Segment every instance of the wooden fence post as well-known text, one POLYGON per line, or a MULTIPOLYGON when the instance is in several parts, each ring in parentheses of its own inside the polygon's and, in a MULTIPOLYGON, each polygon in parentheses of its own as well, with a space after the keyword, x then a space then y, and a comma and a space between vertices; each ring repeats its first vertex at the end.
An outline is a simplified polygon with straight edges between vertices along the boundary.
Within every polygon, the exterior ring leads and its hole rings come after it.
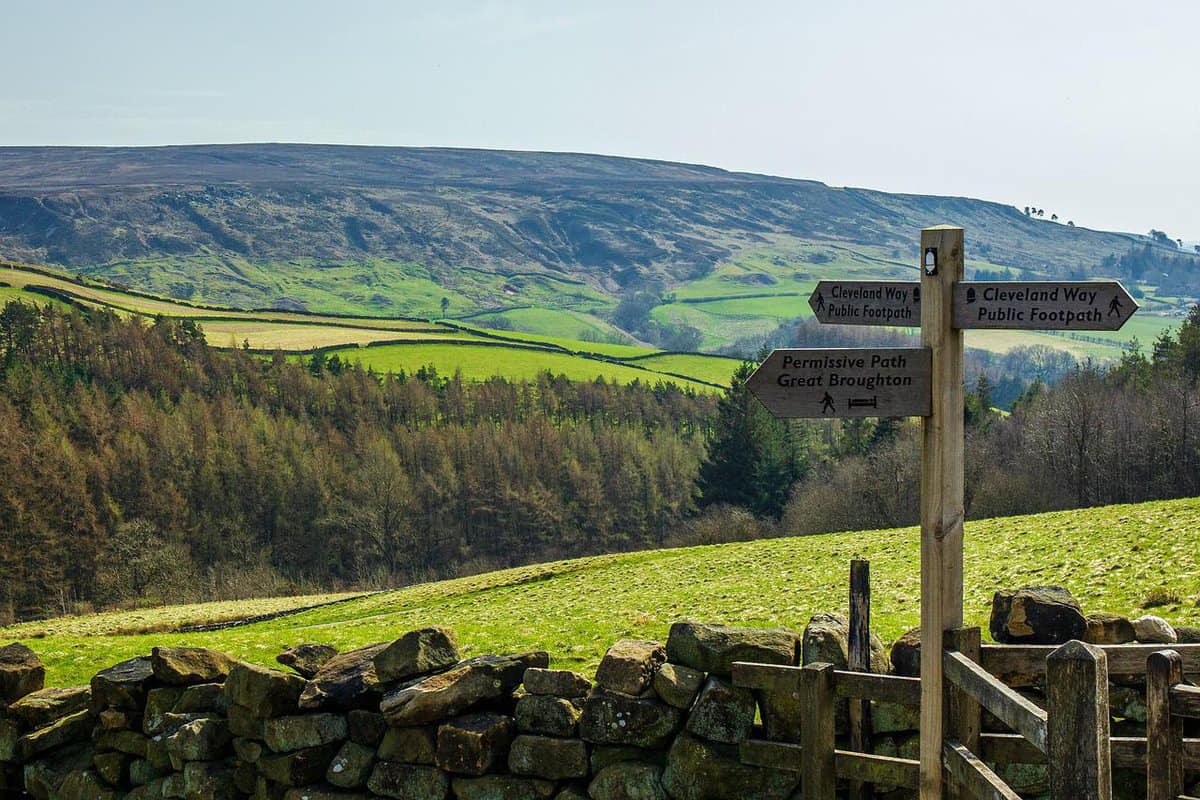
MULTIPOLYGON (((947 680, 945 706, 945 735, 947 739, 956 741, 974 754, 980 754, 982 714, 981 705, 971 696, 947 680)), ((981 657, 981 629, 977 628, 960 628, 944 632, 944 649, 958 652, 978 664, 981 657)), ((965 797, 957 785, 949 785, 947 795, 952 798, 965 797)))
POLYGON ((801 787, 804 800, 835 800, 836 783, 835 764, 835 723, 834 666, 826 663, 812 663, 801 668, 800 686, 802 717, 801 736, 801 787))
MULTIPOLYGON (((851 561, 850 574, 848 667, 850 671, 871 672, 870 619, 870 561, 856 559, 851 561)), ((872 727, 869 699, 850 699, 849 704, 849 746, 851 751, 862 753, 872 753, 872 727)), ((850 800, 872 800, 874 793, 871 783, 859 781, 851 781, 849 795, 850 800)))
POLYGON ((1110 739, 1110 717, 1107 660, 1102 650, 1079 641, 1072 641, 1061 646, 1047 657, 1047 722, 1050 800, 1112 800, 1112 787, 1110 739))
POLYGON ((921 619, 920 800, 943 800, 943 748, 944 740, 943 631, 961 627, 963 618, 964 420, 963 365, 963 333, 952 325, 953 288, 964 276, 963 228, 939 225, 921 231, 921 344, 932 351, 932 391, 931 416, 923 418, 920 485, 921 559, 921 619))
POLYGON ((1166 650, 1153 653, 1147 659, 1146 685, 1147 693, 1147 800, 1174 800, 1184 793, 1183 748, 1183 718, 1172 716, 1171 710, 1170 691, 1172 687, 1183 682, 1183 659, 1177 651, 1166 650))

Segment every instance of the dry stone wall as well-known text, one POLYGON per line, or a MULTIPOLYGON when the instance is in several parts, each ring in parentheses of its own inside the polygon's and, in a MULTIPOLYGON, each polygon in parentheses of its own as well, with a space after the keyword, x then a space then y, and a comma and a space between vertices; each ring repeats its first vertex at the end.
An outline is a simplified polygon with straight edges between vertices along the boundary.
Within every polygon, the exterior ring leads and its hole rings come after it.
MULTIPOLYGON (((752 693, 731 684, 733 662, 846 664, 846 619, 821 613, 800 633, 684 622, 673 624, 666 642, 627 640, 613 643, 592 678, 551 667, 547 652, 531 652, 462 658, 454 632, 437 626, 410 632, 395 640, 341 653, 325 645, 302 645, 278 656, 285 670, 240 663, 215 650, 163 647, 103 670, 85 687, 43 689, 44 671, 34 654, 19 643, 0 648, 0 794, 44 800, 366 800, 373 797, 409 800, 787 800, 801 796, 797 773, 742 765, 738 745, 749 737, 797 741, 800 715, 793 698, 752 693)), ((1158 623, 1138 625, 1114 615, 1076 616, 1063 609, 1074 603, 1058 591, 1022 590, 997 596, 992 632, 1051 637, 1054 626, 1093 637, 1168 636, 1158 623)), ((878 702, 873 706, 874 750, 879 754, 917 757, 916 711, 878 702)), ((875 639, 872 670, 913 675, 919 662, 919 639, 910 632, 887 650, 875 639)), ((1111 689, 1115 729, 1136 735, 1146 713, 1141 686, 1115 684, 1111 689)), ((1003 765, 1000 773, 1027 797, 1045 792, 1045 769, 1034 765, 1003 765)), ((876 797, 900 799, 911 794, 893 787, 877 787, 876 797)), ((1040 686, 1020 687, 1034 702, 1041 702, 1040 686)), ((1137 778, 1129 777, 1126 796, 1137 796, 1137 778)), ((846 733, 844 703, 837 720, 840 735, 846 733)), ((1177 640, 1193 633, 1170 630, 1177 640)))

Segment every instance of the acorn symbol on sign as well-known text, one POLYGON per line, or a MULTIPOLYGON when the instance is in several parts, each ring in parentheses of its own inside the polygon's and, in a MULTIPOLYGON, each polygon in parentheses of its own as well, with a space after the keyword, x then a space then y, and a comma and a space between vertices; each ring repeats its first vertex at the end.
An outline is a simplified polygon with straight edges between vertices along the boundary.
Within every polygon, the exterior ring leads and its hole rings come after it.
POLYGON ((966 300, 968 304, 974 304, 976 301, 976 290, 972 287, 967 289, 966 296, 966 300))

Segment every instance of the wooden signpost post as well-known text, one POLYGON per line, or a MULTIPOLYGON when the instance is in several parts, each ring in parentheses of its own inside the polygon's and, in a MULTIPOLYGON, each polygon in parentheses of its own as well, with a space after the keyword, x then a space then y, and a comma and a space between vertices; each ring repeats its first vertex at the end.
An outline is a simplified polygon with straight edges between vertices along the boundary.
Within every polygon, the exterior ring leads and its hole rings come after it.
POLYGON ((921 281, 820 281, 808 303, 819 321, 836 324, 913 326, 920 321, 921 348, 824 349, 774 350, 747 381, 747 388, 778 417, 860 417, 921 416, 923 423, 920 482, 921 628, 920 800, 943 800, 944 719, 946 695, 943 671, 943 631, 961 628, 963 620, 964 437, 963 329, 983 328, 1074 330, 1118 330, 1138 308, 1134 300, 1118 282, 964 282, 963 229, 940 225, 921 231, 921 281))

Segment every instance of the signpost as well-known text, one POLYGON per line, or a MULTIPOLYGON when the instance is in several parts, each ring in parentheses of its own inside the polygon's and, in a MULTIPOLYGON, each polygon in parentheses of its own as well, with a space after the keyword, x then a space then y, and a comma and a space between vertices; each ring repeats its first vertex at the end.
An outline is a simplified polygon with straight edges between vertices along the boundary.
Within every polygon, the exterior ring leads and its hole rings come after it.
POLYGON ((943 799, 944 688, 942 632, 961 627, 963 615, 964 433, 963 330, 987 328, 1071 330, 1118 330, 1139 307, 1119 282, 964 282, 963 229, 940 225, 921 231, 921 282, 820 281, 808 302, 819 321, 837 324, 912 326, 920 320, 921 348, 789 349, 773 351, 747 381, 747 388, 778 417, 821 417, 922 416, 921 488, 921 633, 920 800, 943 799))
POLYGON ((920 284, 916 282, 892 281, 841 281, 821 280, 808 301, 816 318, 822 323, 865 325, 881 325, 915 327, 920 324, 920 284))
POLYGON ((962 329, 1019 329, 1116 331, 1138 310, 1138 304, 1118 281, 1097 282, 963 282, 955 286, 953 306, 954 327, 962 329))
POLYGON ((925 416, 930 411, 930 351, 924 348, 899 348, 843 349, 781 349, 773 351, 747 381, 748 388, 776 417, 819 417, 925 416))

